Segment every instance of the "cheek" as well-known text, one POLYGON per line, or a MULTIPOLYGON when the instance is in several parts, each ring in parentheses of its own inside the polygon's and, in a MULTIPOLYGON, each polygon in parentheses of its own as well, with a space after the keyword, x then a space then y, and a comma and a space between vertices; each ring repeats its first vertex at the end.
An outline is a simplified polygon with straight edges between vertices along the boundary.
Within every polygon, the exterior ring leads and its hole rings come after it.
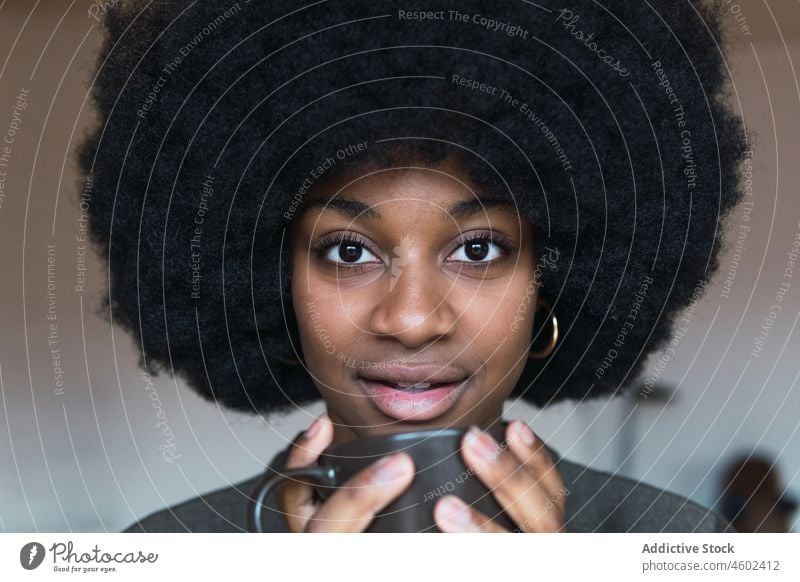
POLYGON ((310 298, 296 307, 296 313, 300 335, 302 351, 307 365, 313 373, 318 374, 322 371, 319 366, 321 362, 336 355, 337 345, 336 339, 331 333, 332 326, 323 316, 327 308, 310 298))
POLYGON ((525 288, 518 289, 513 301, 509 303, 508 310, 511 320, 511 327, 512 333, 519 335, 521 340, 527 344, 531 338, 534 326, 535 311, 537 303, 538 293, 538 288, 534 280, 530 279, 525 282, 525 288))
POLYGON ((537 298, 537 289, 532 280, 520 280, 495 291, 479 290, 472 303, 467 309, 471 321, 470 328, 473 333, 478 333, 485 338, 492 338, 498 342, 502 341, 504 346, 526 350, 532 336, 535 309, 537 298))
POLYGON ((487 344, 486 348, 493 352, 487 366, 492 375, 497 375, 498 393, 507 396, 518 380, 527 362, 534 326, 534 315, 537 298, 537 288, 532 280, 525 280, 507 289, 506 293, 495 302, 497 309, 486 329, 492 329, 491 335, 485 335, 486 339, 493 338, 487 344))
POLYGON ((314 376, 329 377, 331 369, 351 359, 352 347, 357 340, 359 332, 358 321, 359 314, 352 311, 347 295, 334 289, 323 281, 315 281, 313 271, 298 271, 292 280, 292 300, 299 331, 304 360, 314 376))
POLYGON ((320 373, 319 362, 336 353, 335 339, 331 334, 331 326, 327 318, 329 312, 325 296, 315 292, 317 288, 312 280, 309 280, 309 272, 304 261, 295 262, 296 267, 293 273, 292 282, 292 301, 299 332, 304 360, 314 374, 320 373))

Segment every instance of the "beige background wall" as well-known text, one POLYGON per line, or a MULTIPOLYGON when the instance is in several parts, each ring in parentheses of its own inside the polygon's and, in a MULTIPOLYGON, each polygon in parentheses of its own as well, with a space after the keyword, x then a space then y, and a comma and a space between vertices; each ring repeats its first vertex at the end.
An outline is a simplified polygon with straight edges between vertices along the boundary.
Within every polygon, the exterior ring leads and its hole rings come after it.
MULTIPOLYGON (((176 460, 166 463, 158 447, 163 444, 147 381, 137 367, 133 339, 93 315, 106 275, 89 254, 85 291, 78 291, 79 231, 73 148, 92 119, 84 103, 99 39, 88 0, 8 0, 0 4, 0 139, 11 129, 18 93, 29 90, 12 146, 0 203, 0 531, 114 531, 161 507, 253 475, 323 408, 318 405, 283 418, 264 419, 231 413, 199 399, 181 383, 162 376, 154 389, 174 435, 176 460), (64 386, 57 385, 52 349, 58 349, 64 386), (54 262, 51 290, 55 303, 48 303, 48 258, 54 262)), ((796 64, 800 64, 800 3, 746 1, 730 4, 730 19, 739 47, 730 62, 736 84, 736 99, 749 127, 758 134, 754 160, 754 209, 729 298, 720 297, 733 255, 741 211, 732 218, 731 245, 718 276, 695 311, 690 329, 660 379, 679 390, 669 407, 649 404, 639 409, 635 425, 618 428, 630 409, 631 401, 595 402, 577 407, 565 403, 543 413, 509 401, 507 414, 525 419, 565 456, 601 468, 614 469, 713 505, 720 465, 734 453, 755 447, 777 456, 783 479, 795 495, 800 494, 799 366, 800 271, 796 271, 782 309, 758 358, 748 356, 782 278, 792 240, 800 233, 800 163, 800 96, 796 64), (738 6, 752 33, 746 36, 733 20, 738 6), (626 462, 628 441, 637 446, 626 462)), ((657 353, 644 374, 653 373, 657 353)))

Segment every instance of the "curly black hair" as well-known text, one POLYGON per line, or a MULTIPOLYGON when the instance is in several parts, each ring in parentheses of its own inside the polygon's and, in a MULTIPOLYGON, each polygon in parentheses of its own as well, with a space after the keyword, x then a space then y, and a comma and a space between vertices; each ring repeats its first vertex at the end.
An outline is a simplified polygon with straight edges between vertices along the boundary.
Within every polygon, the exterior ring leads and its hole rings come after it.
POLYGON ((414 161, 428 165, 456 155, 482 193, 511 199, 534 226, 534 253, 551 253, 539 281, 558 318, 562 337, 556 350, 545 360, 530 360, 512 394, 536 405, 618 393, 636 377, 647 355, 669 340, 676 315, 697 297, 716 270, 725 220, 743 194, 739 168, 747 154, 747 136, 731 104, 721 3, 674 0, 633 3, 574 0, 568 3, 512 1, 388 2, 380 0, 254 2, 217 0, 191 3, 131 1, 110 7, 104 19, 104 39, 91 89, 99 120, 77 152, 83 181, 90 181, 89 236, 109 270, 109 290, 101 311, 138 338, 141 366, 154 375, 165 369, 182 376, 200 395, 234 409, 263 413, 286 412, 320 397, 306 369, 285 363, 301 354, 292 302, 289 234, 311 188, 338 174, 414 161))

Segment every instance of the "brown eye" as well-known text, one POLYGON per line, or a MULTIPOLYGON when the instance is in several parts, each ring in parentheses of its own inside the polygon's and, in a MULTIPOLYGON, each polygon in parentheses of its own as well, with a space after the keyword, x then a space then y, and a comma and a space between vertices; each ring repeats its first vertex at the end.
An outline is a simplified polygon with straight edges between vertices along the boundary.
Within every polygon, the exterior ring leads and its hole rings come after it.
POLYGON ((357 243, 349 242, 342 242, 339 246, 339 258, 345 262, 356 262, 362 255, 363 247, 357 243))
POLYGON ((502 258, 507 253, 507 249, 500 244, 484 236, 480 236, 466 241, 457 248, 450 256, 450 260, 467 263, 492 263, 502 258))
POLYGON ((321 257, 329 262, 341 267, 361 266, 369 264, 380 264, 381 260, 373 252, 369 250, 368 245, 359 238, 355 238, 355 235, 345 234, 338 234, 332 237, 328 237, 312 245, 312 250, 321 257))
POLYGON ((465 244, 465 254, 469 260, 476 261, 483 261, 489 253, 489 245, 488 241, 473 241, 465 244))

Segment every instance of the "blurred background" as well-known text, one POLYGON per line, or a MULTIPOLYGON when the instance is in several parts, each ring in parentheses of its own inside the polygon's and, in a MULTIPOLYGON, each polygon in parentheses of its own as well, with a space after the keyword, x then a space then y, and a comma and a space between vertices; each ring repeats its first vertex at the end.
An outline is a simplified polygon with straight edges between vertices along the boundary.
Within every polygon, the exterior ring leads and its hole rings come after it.
MULTIPOLYGON (((0 532, 118 531, 155 510, 253 476, 324 408, 321 403, 285 416, 261 417, 230 412, 200 399, 180 381, 164 376, 150 380, 138 368, 134 340, 94 314, 106 285, 106 274, 90 251, 83 255, 74 148, 93 119, 86 102, 100 37, 95 16, 107 2, 88 0, 5 0, 0 3, 0 135, 0 262, 0 532), (172 430, 172 462, 165 461, 163 432, 155 426, 164 420, 172 430)), ((733 100, 755 138, 752 159, 753 203, 747 213, 740 207, 731 217, 720 271, 690 314, 686 331, 671 354, 655 353, 626 398, 562 404, 540 411, 520 402, 507 402, 506 416, 522 418, 564 457, 675 491, 721 513, 737 507, 760 485, 751 501, 768 498, 760 525, 771 523, 765 515, 780 509, 788 526, 798 531, 798 514, 790 499, 800 497, 800 329, 800 264, 791 265, 789 253, 800 234, 800 163, 800 88, 796 64, 800 65, 800 2, 741 0, 723 3, 736 46, 728 62, 735 83, 733 100), (647 378, 658 390, 642 401, 635 398, 647 378), (770 315, 777 293, 784 296, 781 313, 770 315), (724 500, 719 497, 724 483, 732 483, 724 500)))

